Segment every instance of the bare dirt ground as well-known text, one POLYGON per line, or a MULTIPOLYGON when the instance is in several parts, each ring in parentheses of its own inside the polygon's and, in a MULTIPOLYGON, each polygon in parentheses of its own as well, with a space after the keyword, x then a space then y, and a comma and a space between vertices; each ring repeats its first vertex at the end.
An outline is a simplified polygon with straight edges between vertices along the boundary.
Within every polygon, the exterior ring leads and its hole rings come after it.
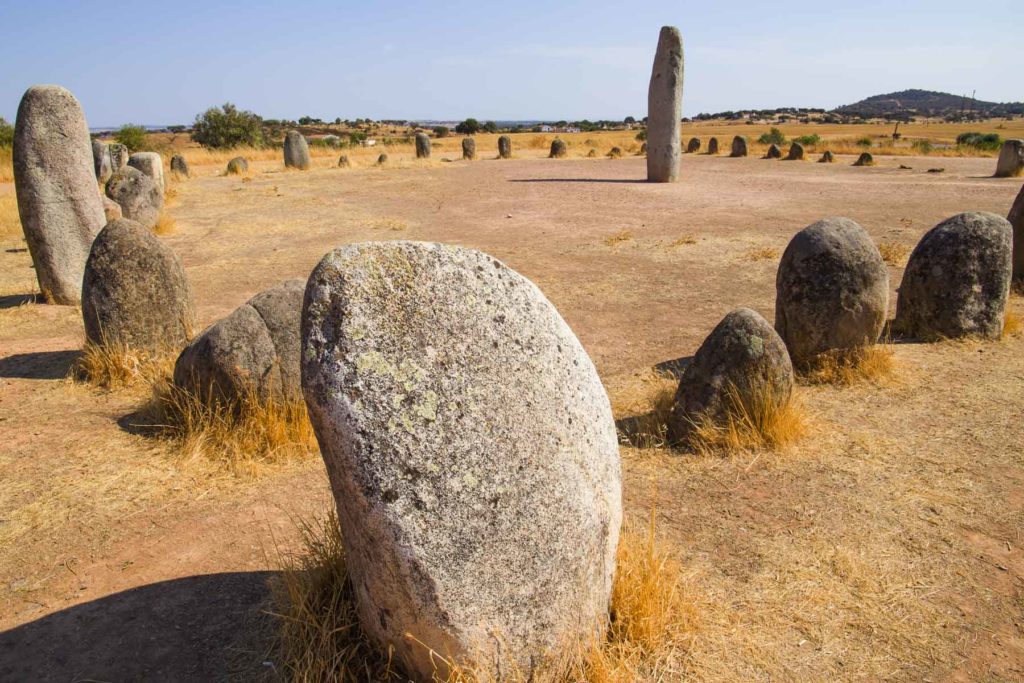
MULTIPOLYGON (((814 430, 802 443, 784 452, 722 457, 681 456, 662 450, 623 448, 627 512, 635 524, 655 512, 659 532, 674 542, 691 573, 684 589, 698 607, 701 628, 683 673, 694 680, 815 680, 1024 681, 1024 338, 1012 337, 997 343, 898 344, 896 381, 850 387, 800 387, 814 430)), ((725 313, 742 304, 773 318, 775 268, 791 235, 820 217, 843 214, 861 223, 877 241, 911 246, 940 219, 967 209, 1007 213, 1021 180, 991 180, 992 159, 880 159, 878 168, 853 168, 846 156, 833 165, 687 155, 679 185, 647 185, 642 158, 408 163, 399 168, 282 172, 278 162, 258 162, 252 180, 220 177, 211 165, 174 189, 176 232, 163 238, 183 257, 203 322, 212 322, 263 288, 287 277, 304 277, 327 249, 347 242, 400 239, 443 241, 483 249, 534 280, 559 309, 599 367, 618 417, 644 411, 653 364, 690 355, 725 313)), ((75 309, 29 303, 35 285, 23 241, 7 240, 0 257, 0 680, 166 680, 274 677, 275 663, 267 654, 266 581, 296 538, 295 520, 324 512, 332 504, 322 464, 314 457, 239 477, 208 461, 187 461, 121 426, 143 399, 139 391, 100 392, 63 380, 82 342, 81 314, 75 309)), ((894 265, 890 271, 894 293, 903 269, 894 265)), ((1013 298, 1012 310, 1024 316, 1024 299, 1013 298)))

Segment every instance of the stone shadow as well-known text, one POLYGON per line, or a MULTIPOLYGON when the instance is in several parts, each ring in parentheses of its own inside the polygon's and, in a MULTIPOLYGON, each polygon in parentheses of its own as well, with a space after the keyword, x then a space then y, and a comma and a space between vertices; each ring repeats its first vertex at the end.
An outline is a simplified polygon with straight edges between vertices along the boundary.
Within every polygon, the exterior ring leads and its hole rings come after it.
POLYGON ((0 296, 0 309, 7 309, 19 307, 23 305, 39 303, 40 304, 45 303, 41 296, 37 294, 17 294, 13 295, 8 295, 0 296))
POLYGON ((77 350, 64 350, 13 354, 0 359, 0 377, 7 378, 50 380, 61 379, 67 376, 73 364, 82 353, 77 350))
POLYGON ((530 178, 528 179, 509 179, 508 182, 517 183, 602 183, 625 184, 647 184, 648 181, 641 179, 613 179, 591 178, 530 178))

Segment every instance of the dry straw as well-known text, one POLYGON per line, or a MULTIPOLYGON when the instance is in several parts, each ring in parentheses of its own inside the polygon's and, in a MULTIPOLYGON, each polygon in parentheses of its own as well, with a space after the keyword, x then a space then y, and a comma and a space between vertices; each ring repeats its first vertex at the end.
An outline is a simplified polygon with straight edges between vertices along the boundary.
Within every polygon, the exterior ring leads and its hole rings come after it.
POLYGON ((780 450, 803 438, 808 431, 808 420, 804 406, 798 396, 793 395, 788 400, 780 402, 768 386, 756 385, 747 397, 735 385, 729 384, 726 395, 728 405, 724 420, 717 420, 706 414, 693 419, 689 446, 702 455, 721 453, 737 453, 758 450, 780 450))

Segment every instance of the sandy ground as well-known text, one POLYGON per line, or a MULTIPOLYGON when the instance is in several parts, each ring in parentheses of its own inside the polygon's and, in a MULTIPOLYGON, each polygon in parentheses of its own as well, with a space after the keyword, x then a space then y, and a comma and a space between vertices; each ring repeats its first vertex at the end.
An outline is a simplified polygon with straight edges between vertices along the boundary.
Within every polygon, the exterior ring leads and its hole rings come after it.
MULTIPOLYGON (((1024 680, 1024 420, 1024 339, 1013 337, 997 343, 898 344, 899 377, 881 386, 801 387, 800 396, 814 424, 811 436, 786 452, 730 457, 684 457, 654 449, 623 449, 627 511, 637 521, 654 511, 660 532, 675 544, 690 571, 686 589, 700 611, 702 627, 682 675, 699 680, 1024 680)), ((598 366, 618 417, 641 411, 653 364, 690 355, 725 313, 742 304, 772 319, 777 258, 794 232, 822 217, 841 214, 860 222, 876 240, 912 246, 936 221, 963 210, 986 210, 1006 215, 1021 180, 992 180, 990 159, 880 159, 878 168, 853 168, 845 156, 834 165, 687 155, 679 185, 647 185, 640 158, 432 162, 400 168, 282 172, 278 163, 259 162, 252 180, 219 177, 211 166, 175 188, 176 232, 163 238, 183 257, 204 322, 212 322, 263 288, 287 277, 305 277, 324 252, 335 245, 368 240, 435 240, 483 249, 534 280, 562 313, 598 366)), ((83 337, 77 309, 26 303, 34 284, 23 241, 7 241, 0 253, 0 623, 0 680, 244 679, 276 671, 266 652, 265 581, 296 537, 295 520, 328 510, 330 497, 322 464, 315 458, 265 468, 256 476, 237 477, 205 461, 183 461, 161 445, 121 428, 143 397, 136 391, 99 392, 63 380, 83 337)), ((1024 316, 1024 300, 1014 298, 1010 306, 1024 316)), ((902 269, 890 268, 894 293, 902 269)))

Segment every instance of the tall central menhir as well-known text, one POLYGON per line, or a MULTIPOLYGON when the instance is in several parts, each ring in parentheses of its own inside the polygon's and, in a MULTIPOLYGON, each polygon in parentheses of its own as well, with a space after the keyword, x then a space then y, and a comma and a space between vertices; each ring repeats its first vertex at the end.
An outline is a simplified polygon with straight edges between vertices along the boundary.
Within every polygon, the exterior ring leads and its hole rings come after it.
POLYGON ((647 160, 648 182, 674 182, 678 180, 680 159, 683 77, 684 73, 683 50, 681 35, 678 28, 667 26, 661 29, 648 92, 647 160))

